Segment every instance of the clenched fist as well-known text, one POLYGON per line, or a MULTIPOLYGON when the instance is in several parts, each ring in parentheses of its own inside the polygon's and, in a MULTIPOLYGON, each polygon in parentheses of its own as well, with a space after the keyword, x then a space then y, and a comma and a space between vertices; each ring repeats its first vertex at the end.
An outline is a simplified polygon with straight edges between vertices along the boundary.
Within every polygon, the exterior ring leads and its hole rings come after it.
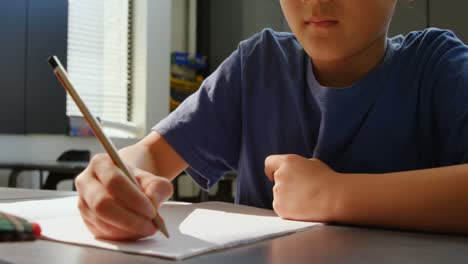
POLYGON ((266 158, 265 163, 265 173, 270 180, 274 181, 273 194, 273 208, 278 215, 283 218, 295 220, 324 222, 331 221, 334 206, 335 195, 340 187, 341 175, 333 170, 324 163, 317 159, 309 159, 296 155, 288 154, 290 155, 273 155, 266 158))

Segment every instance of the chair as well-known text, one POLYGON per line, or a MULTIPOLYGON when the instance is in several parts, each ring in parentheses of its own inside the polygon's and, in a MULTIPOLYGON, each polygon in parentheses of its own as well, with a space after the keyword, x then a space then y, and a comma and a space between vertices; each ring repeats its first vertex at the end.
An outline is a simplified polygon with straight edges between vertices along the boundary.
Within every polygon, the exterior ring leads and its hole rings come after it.
POLYGON ((200 189, 197 195, 193 196, 186 197, 180 195, 179 184, 180 176, 185 173, 182 173, 176 177, 173 181, 174 193, 172 199, 176 201, 195 203, 211 201, 218 201, 232 203, 234 202, 232 188, 237 176, 236 173, 231 172, 223 176, 223 178, 219 180, 217 184, 218 190, 214 195, 209 195, 209 193, 205 191, 200 189))
MULTIPOLYGON (((58 162, 89 162, 91 154, 89 150, 76 150, 68 150, 62 153, 57 159, 58 162)), ((48 190, 57 190, 58 183, 64 180, 73 180, 78 175, 71 173, 64 173, 50 172, 47 177, 45 183, 40 188, 48 190)), ((73 184, 73 190, 75 190, 75 186, 73 184)))

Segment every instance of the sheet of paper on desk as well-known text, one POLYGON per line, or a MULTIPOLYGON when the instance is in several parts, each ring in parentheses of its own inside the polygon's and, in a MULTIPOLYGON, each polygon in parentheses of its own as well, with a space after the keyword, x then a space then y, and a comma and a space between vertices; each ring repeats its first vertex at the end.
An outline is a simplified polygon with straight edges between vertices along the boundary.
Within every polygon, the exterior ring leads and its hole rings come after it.
POLYGON ((160 211, 166 222, 171 238, 167 239, 158 232, 155 236, 131 242, 116 242, 96 240, 88 230, 82 221, 77 208, 77 197, 68 197, 59 199, 21 202, 6 204, 0 204, 0 211, 8 212, 37 222, 41 225, 43 238, 51 240, 74 244, 84 245, 137 254, 156 256, 174 259, 182 259, 210 251, 222 249, 299 231, 318 224, 308 222, 288 221, 277 217, 273 211, 238 205, 216 202, 193 204, 170 202, 164 204, 160 211))

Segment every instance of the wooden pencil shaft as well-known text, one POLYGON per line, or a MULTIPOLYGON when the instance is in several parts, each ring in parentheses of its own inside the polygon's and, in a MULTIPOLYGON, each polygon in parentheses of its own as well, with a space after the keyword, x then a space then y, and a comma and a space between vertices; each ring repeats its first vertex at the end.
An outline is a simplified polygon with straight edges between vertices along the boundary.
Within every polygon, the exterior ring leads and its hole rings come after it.
POLYGON ((84 102, 78 94, 69 80, 67 73, 66 73, 58 60, 56 60, 58 65, 59 66, 54 69, 64 87, 68 92, 82 113, 84 117, 88 122, 91 128, 96 136, 103 146, 106 151, 109 155, 112 160, 117 167, 122 170, 126 177, 130 179, 133 184, 137 185, 136 181, 128 169, 121 160, 119 156, 115 147, 108 137, 103 133, 103 130, 96 118, 93 116, 84 102))

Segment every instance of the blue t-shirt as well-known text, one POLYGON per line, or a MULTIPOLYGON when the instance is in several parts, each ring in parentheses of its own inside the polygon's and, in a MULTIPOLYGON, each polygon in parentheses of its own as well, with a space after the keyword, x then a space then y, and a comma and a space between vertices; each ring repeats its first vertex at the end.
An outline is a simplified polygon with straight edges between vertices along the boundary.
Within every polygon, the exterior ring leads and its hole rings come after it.
POLYGON ((389 39, 385 56, 381 64, 352 86, 345 88, 331 88, 320 85, 314 75, 312 61, 293 35, 266 30, 241 43, 238 48, 203 84, 200 90, 189 98, 164 120, 154 127, 190 166, 186 171, 203 189, 207 189, 226 173, 232 171, 238 172, 236 202, 257 207, 272 208, 272 184, 264 174, 264 162, 266 157, 273 154, 296 154, 309 158, 318 158, 335 170, 344 173, 386 173, 459 164, 468 162, 468 48, 450 32, 437 29, 430 29, 389 39))

